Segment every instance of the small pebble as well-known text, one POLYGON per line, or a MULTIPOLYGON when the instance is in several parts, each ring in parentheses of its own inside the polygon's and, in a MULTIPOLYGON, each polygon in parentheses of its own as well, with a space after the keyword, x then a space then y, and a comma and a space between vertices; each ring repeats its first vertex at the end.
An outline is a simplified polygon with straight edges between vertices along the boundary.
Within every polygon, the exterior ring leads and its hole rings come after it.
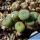
POLYGON ((20 6, 22 6, 20 7, 24 9, 28 7, 28 4, 26 2, 23 2, 23 4, 22 2, 20 6))

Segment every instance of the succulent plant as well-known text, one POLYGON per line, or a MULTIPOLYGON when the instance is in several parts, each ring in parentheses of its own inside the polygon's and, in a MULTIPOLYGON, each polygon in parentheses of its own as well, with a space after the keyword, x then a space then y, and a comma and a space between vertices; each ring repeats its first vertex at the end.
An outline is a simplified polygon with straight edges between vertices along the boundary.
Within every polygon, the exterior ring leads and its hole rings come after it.
POLYGON ((19 32, 23 32, 25 28, 25 25, 21 22, 17 22, 15 25, 15 29, 19 32))
POLYGON ((31 11, 30 16, 26 21, 27 25, 33 25, 37 19, 38 15, 38 13, 36 12, 32 12, 31 11))
POLYGON ((35 18, 33 19, 37 19, 38 15, 38 13, 36 12, 31 12, 31 16, 35 18))
POLYGON ((25 20, 29 18, 30 14, 29 11, 24 9, 25 10, 20 10, 18 16, 21 20, 25 20))
POLYGON ((15 12, 12 12, 10 16, 12 17, 13 21, 17 20, 18 16, 18 11, 13 11, 15 12))
POLYGON ((40 13, 37 19, 37 21, 40 25, 40 13))
POLYGON ((10 27, 13 23, 12 24, 13 21, 11 17, 9 16, 8 16, 2 21, 2 25, 8 27, 10 27))

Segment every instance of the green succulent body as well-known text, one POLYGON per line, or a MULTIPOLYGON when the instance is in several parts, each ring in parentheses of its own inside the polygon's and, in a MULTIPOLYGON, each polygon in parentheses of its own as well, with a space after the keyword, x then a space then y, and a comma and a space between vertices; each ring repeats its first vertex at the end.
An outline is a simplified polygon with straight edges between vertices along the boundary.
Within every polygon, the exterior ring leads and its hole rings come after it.
POLYGON ((34 19, 30 18, 27 20, 26 21, 27 25, 33 25, 34 23, 34 19))
POLYGON ((7 26, 5 27, 10 27, 11 26, 13 21, 11 17, 9 16, 8 16, 2 21, 2 25, 7 26))
POLYGON ((29 17, 26 21, 27 25, 31 25, 30 26, 34 24, 35 22, 35 20, 33 16, 29 17))
POLYGON ((11 13, 11 16, 14 22, 18 17, 18 11, 15 11, 11 13))
POLYGON ((40 25, 40 13, 37 19, 37 21, 40 25))
POLYGON ((38 15, 38 13, 36 12, 32 12, 31 11, 30 16, 26 21, 28 26, 29 25, 33 25, 37 19, 38 15))
POLYGON ((15 29, 19 32, 23 32, 25 28, 25 25, 21 22, 17 22, 15 25, 15 29))
POLYGON ((38 15, 38 13, 36 12, 31 12, 31 16, 35 18, 33 19, 37 19, 38 15))
POLYGON ((27 25, 31 25, 30 26, 34 24, 34 21, 30 22, 27 22, 27 25))
POLYGON ((20 10, 18 16, 21 20, 25 20, 29 18, 30 15, 28 10, 20 10))

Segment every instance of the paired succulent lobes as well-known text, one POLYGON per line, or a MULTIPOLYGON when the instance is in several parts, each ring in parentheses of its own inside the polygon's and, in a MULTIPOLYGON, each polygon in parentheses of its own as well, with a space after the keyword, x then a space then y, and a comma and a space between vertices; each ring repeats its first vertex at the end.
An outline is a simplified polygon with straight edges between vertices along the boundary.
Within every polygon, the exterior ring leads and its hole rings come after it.
POLYGON ((24 20, 28 19, 30 15, 28 10, 20 10, 18 16, 20 19, 20 20, 24 20))
POLYGON ((2 25, 6 26, 7 27, 11 26, 12 24, 12 18, 9 16, 8 16, 2 21, 2 25))
POLYGON ((31 11, 30 16, 27 21, 27 25, 33 25, 37 19, 38 15, 38 13, 36 12, 32 12, 31 11))
POLYGON ((18 17, 18 11, 15 11, 11 13, 11 18, 12 16, 13 21, 17 19, 18 17))
POLYGON ((36 12, 31 12, 31 14, 36 20, 38 16, 38 13, 36 12))
POLYGON ((25 28, 25 25, 21 22, 17 22, 15 25, 15 29, 19 32, 23 32, 25 28))
POLYGON ((37 21, 40 25, 40 13, 37 19, 37 21))

